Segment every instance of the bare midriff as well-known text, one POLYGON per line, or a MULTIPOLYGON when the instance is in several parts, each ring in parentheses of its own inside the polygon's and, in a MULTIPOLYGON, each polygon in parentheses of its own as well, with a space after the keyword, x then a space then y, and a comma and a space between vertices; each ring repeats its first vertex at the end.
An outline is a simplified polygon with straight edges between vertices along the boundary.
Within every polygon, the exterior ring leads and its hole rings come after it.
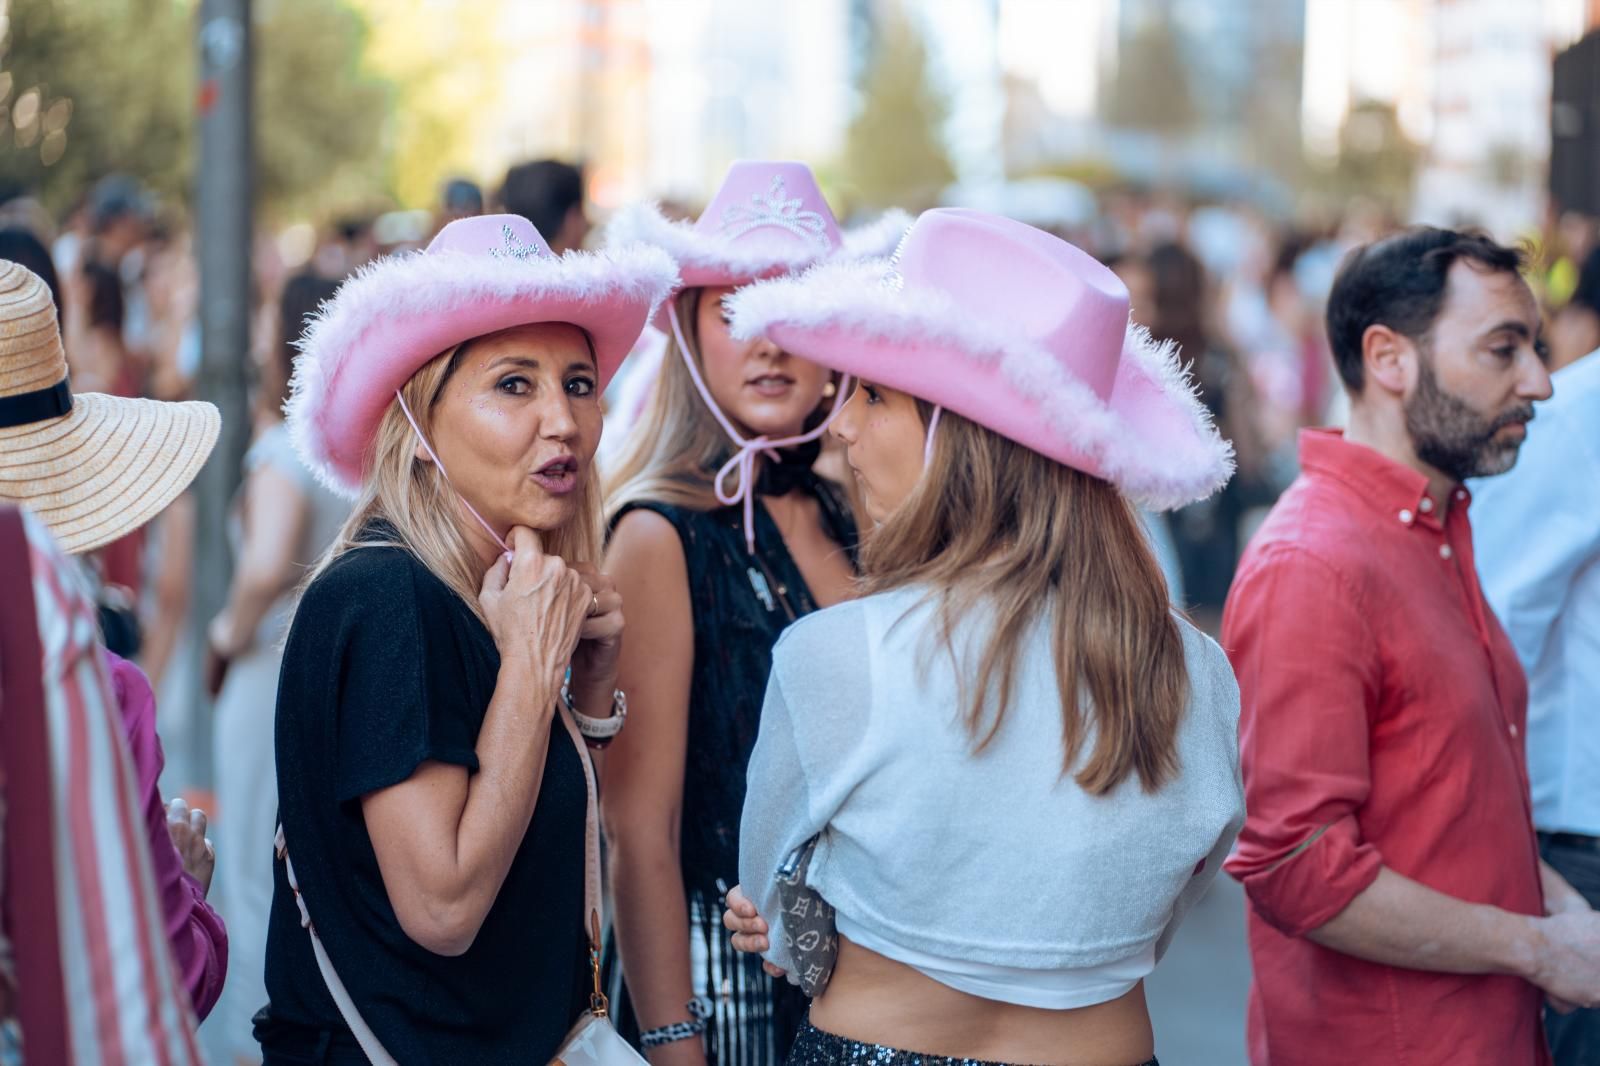
POLYGON ((1141 983, 1120 998, 1083 1008, 1056 1010, 1021 1006, 977 997, 946 986, 909 967, 841 938, 837 964, 825 992, 812 1002, 810 1021, 816 1028, 848 1039, 934 1055, 998 1062, 1060 1066, 1138 1066, 1153 1057, 1153 1033, 1141 983))

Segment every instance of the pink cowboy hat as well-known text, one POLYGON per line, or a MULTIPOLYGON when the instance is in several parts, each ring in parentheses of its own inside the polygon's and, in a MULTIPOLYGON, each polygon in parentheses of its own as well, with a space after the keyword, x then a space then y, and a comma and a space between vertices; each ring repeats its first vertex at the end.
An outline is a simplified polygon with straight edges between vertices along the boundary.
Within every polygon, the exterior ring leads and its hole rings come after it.
MULTIPOLYGON (((796 271, 833 258, 855 259, 888 255, 912 221, 904 211, 891 210, 869 225, 842 233, 808 166, 793 162, 742 161, 734 162, 712 200, 694 224, 668 220, 655 204, 637 204, 621 209, 606 227, 607 246, 640 243, 661 248, 675 260, 680 270, 682 288, 733 286, 796 271)), ((668 332, 665 307, 656 316, 655 326, 668 332)))
POLYGON ((1163 511, 1207 497, 1225 484, 1233 471, 1232 448, 1216 431, 1171 343, 1156 343, 1144 328, 1130 325, 1128 292, 1116 275, 1085 252, 1045 232, 1001 216, 963 209, 936 209, 919 216, 891 260, 821 264, 799 277, 763 281, 729 297, 735 337, 764 335, 787 351, 831 368, 912 394, 971 419, 1052 459, 1107 480, 1144 506, 1163 511))
POLYGON ((658 249, 639 246, 555 256, 532 224, 518 215, 489 215, 458 220, 444 227, 424 251, 394 255, 372 263, 343 284, 310 325, 302 340, 286 411, 292 439, 308 464, 333 490, 352 496, 359 492, 371 442, 396 390, 431 359, 465 341, 520 325, 550 322, 572 323, 587 332, 592 342, 602 390, 637 340, 654 309, 677 283, 672 259, 658 249))

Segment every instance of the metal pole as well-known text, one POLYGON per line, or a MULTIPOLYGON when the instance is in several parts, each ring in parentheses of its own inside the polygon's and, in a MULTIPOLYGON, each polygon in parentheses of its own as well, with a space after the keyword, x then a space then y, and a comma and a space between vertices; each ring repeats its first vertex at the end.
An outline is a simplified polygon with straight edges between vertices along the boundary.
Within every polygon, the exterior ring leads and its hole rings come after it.
POLYGON ((194 654, 189 658, 196 709, 190 732, 192 767, 196 785, 210 783, 211 720, 198 669, 207 625, 225 604, 232 568, 226 533, 227 512, 240 480, 242 459, 251 435, 247 398, 247 362, 250 351, 253 193, 251 0, 202 0, 197 25, 200 86, 198 99, 199 155, 196 196, 196 251, 200 276, 201 360, 197 394, 219 407, 222 418, 221 438, 197 482, 197 522, 190 624, 194 654))

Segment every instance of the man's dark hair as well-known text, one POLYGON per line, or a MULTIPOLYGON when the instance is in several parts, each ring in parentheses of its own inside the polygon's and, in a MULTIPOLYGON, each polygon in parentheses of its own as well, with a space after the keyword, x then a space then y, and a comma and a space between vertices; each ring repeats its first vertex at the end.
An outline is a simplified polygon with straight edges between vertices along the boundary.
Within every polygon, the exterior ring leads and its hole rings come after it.
POLYGON ((448 181, 444 186, 442 198, 446 210, 461 211, 474 215, 483 214, 483 192, 477 184, 467 179, 458 178, 448 181))
POLYGON ((519 164, 510 168, 498 196, 499 203, 503 211, 527 218, 547 241, 554 239, 572 207, 583 204, 583 176, 579 167, 552 158, 519 164))
POLYGON ((284 391, 273 400, 272 409, 279 410, 288 398, 288 385, 293 373, 298 350, 295 346, 303 337, 311 320, 323 304, 332 299, 340 286, 340 282, 322 277, 308 270, 291 277, 282 290, 279 306, 279 335, 277 347, 279 362, 279 383, 284 391))
POLYGON ((347 243, 352 243, 362 239, 370 234, 374 225, 374 220, 371 215, 363 214, 344 215, 334 221, 333 228, 339 239, 347 243))
POLYGON ((127 175, 113 174, 98 181, 91 191, 88 202, 91 231, 98 236, 121 218, 130 217, 147 222, 152 219, 154 211, 149 194, 138 180, 127 175))
POLYGON ((1424 340, 1436 321, 1445 299, 1449 272, 1457 261, 1466 260, 1492 272, 1520 273, 1525 262, 1521 250, 1499 244, 1482 232, 1415 227, 1355 249, 1343 262, 1331 289, 1326 312, 1327 335, 1338 372, 1348 391, 1357 395, 1364 386, 1362 339, 1368 327, 1381 324, 1415 341, 1424 340))

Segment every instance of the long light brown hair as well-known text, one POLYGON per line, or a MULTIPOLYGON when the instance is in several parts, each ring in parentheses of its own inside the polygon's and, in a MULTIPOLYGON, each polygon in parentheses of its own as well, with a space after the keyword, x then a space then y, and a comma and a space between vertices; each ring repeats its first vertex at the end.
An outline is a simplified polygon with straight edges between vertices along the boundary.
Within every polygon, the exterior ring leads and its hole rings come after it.
MULTIPOLYGON (((417 439, 397 400, 390 403, 383 414, 372 448, 372 456, 362 491, 347 522, 306 582, 310 583, 344 553, 363 547, 400 547, 410 552, 447 585, 487 624, 478 601, 485 570, 468 537, 466 523, 471 521, 436 464, 416 458, 417 439), (373 521, 384 521, 395 530, 395 538, 362 534, 373 521)), ((601 543, 601 489, 592 464, 584 477, 577 514, 565 527, 541 533, 544 551, 570 562, 596 563, 601 543)), ((400 391, 432 443, 435 414, 440 397, 473 340, 437 356, 416 372, 400 391)))
MULTIPOLYGON (((940 644, 955 656, 957 627, 975 610, 993 609, 996 624, 979 657, 976 678, 963 683, 964 717, 980 752, 996 735, 1013 697, 1025 637, 1046 604, 1051 612, 1051 636, 1062 715, 1063 768, 1090 794, 1105 794, 1136 773, 1145 791, 1156 791, 1179 770, 1175 736, 1190 692, 1182 639, 1161 571, 1130 503, 1109 483, 1056 462, 946 410, 941 417, 931 463, 910 495, 866 541, 861 555, 864 587, 869 594, 914 584, 931 586, 938 603, 940 644), (1078 769, 1083 748, 1092 736, 1092 748, 1078 769)), ((925 426, 932 407, 918 400, 925 426)))

